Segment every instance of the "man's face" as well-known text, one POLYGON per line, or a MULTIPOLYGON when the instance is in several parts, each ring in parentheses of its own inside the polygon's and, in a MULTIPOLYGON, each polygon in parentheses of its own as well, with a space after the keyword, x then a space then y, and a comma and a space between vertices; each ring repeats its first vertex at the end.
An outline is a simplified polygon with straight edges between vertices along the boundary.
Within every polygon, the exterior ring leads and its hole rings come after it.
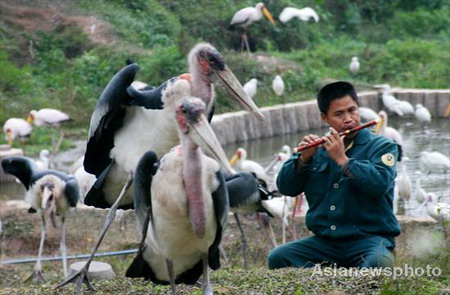
MULTIPOLYGON (((336 131, 341 132, 357 127, 360 123, 361 119, 359 113, 359 108, 356 102, 348 95, 341 98, 335 99, 331 101, 328 111, 326 114, 321 113, 321 117, 324 122, 328 123, 329 126, 334 128, 336 131)), ((355 134, 352 134, 346 138, 351 138, 355 136, 355 134)))

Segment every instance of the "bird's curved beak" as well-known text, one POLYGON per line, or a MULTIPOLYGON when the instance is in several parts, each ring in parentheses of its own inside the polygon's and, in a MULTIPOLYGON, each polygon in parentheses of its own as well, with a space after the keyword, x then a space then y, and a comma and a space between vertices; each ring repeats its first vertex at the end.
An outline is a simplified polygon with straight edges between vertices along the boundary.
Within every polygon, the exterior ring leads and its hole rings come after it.
POLYGON ((237 154, 234 154, 229 163, 230 163, 231 166, 234 166, 238 160, 239 158, 237 154))
POLYGON ((7 130, 6 133, 7 144, 11 147, 12 147, 13 140, 12 139, 12 134, 11 130, 7 130))
POLYGON ((34 120, 34 119, 33 115, 29 114, 26 119, 26 120, 28 124, 32 124, 34 120))
POLYGON ((229 173, 234 173, 234 171, 231 167, 228 161, 227 157, 220 144, 215 134, 207 120, 205 116, 201 115, 199 120, 197 122, 193 123, 188 122, 190 129, 194 132, 190 132, 189 135, 194 142, 207 154, 213 156, 225 170, 229 173))
POLYGON ((224 86, 228 93, 244 107, 248 111, 258 118, 259 120, 263 120, 264 118, 263 114, 260 111, 255 103, 247 94, 244 90, 241 84, 226 64, 223 70, 214 71, 214 80, 218 80, 219 83, 224 86))
POLYGON ((268 9, 264 7, 262 10, 263 13, 266 18, 274 25, 275 25, 275 22, 271 14, 268 9))

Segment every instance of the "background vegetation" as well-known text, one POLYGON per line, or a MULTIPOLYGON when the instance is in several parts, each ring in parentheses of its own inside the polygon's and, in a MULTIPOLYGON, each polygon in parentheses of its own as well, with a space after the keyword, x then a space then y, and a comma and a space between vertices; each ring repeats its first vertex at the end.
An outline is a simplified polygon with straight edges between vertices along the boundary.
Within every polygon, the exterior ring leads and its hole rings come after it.
MULTIPOLYGON (((17 1, 7 0, 0 3, 0 123, 11 117, 25 117, 30 110, 51 107, 60 109, 70 114, 74 120, 71 127, 77 131, 67 133, 73 136, 86 136, 92 111, 103 88, 115 73, 125 65, 126 59, 132 59, 141 66, 137 79, 156 85, 187 70, 186 56, 190 48, 199 41, 207 41, 219 48, 242 84, 255 76, 260 82, 256 102, 262 106, 312 98, 323 83, 332 79, 344 79, 352 81, 362 90, 376 83, 387 83, 399 87, 432 88, 447 88, 450 84, 449 66, 450 62, 450 3, 444 0, 394 0, 390 1, 368 0, 271 0, 264 3, 276 18, 285 6, 299 7, 310 6, 318 12, 321 21, 305 23, 295 19, 285 24, 278 22, 274 27, 265 19, 250 26, 249 37, 253 53, 250 57, 237 51, 240 45, 240 32, 227 30, 229 21, 238 9, 255 5, 255 1, 243 0, 195 0, 189 1, 157 0, 77 0, 17 1), (104 43, 72 19, 79 16, 94 19, 105 26, 104 43), (287 86, 287 94, 277 98, 269 87, 275 74, 281 74, 287 86), (359 56, 361 69, 357 75, 349 76, 348 65, 352 56, 359 56), (44 26, 40 16, 45 9, 54 11, 49 26, 44 26), (26 6, 33 12, 24 17, 18 8, 26 6), (24 25, 24 19, 36 24, 30 28, 24 25)), ((219 91, 217 112, 233 111, 237 106, 222 99, 219 91)))

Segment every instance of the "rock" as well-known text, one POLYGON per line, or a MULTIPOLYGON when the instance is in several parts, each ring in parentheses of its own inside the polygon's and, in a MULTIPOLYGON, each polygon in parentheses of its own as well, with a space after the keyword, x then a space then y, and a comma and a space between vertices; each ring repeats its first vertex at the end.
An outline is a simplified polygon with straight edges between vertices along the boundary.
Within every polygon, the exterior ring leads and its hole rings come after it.
MULTIPOLYGON (((108 280, 114 277, 115 275, 112 268, 110 264, 103 262, 96 261, 92 261, 89 267, 88 275, 88 279, 91 281, 96 280, 108 280)), ((79 271, 83 268, 86 262, 87 261, 80 261, 82 262, 77 262, 70 265, 69 273, 69 277, 79 271)))

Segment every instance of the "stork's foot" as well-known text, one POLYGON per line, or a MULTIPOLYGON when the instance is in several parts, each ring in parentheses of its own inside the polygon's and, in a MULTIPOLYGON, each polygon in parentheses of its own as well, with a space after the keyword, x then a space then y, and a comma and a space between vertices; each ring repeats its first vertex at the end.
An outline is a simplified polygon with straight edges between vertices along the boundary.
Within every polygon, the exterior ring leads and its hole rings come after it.
POLYGON ((76 285, 76 294, 80 294, 83 283, 84 285, 85 283, 89 290, 96 291, 94 287, 91 284, 89 280, 87 275, 88 273, 88 267, 90 266, 84 266, 81 270, 72 275, 64 281, 56 286, 55 289, 57 289, 66 285, 70 283, 75 283, 76 285))
POLYGON ((25 281, 26 282, 28 282, 32 281, 36 283, 41 283, 45 282, 45 280, 42 274, 42 269, 37 269, 35 268, 31 274, 25 281))

